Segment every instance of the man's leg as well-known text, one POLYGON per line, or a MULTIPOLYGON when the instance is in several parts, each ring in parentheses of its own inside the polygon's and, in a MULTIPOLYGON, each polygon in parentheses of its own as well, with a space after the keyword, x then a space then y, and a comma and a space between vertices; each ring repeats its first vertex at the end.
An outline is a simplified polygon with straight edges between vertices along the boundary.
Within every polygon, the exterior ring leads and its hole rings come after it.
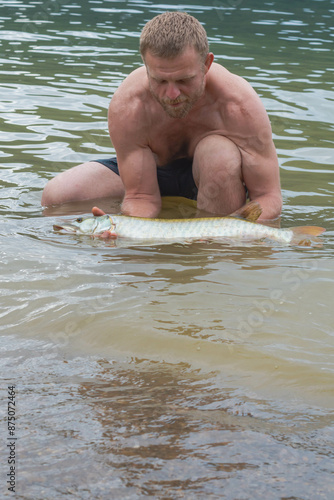
POLYGON ((227 215, 235 211, 246 203, 246 191, 242 180, 241 163, 241 155, 239 150, 233 142, 224 136, 216 135, 210 135, 201 140, 198 144, 194 153, 193 166, 193 173, 194 179, 198 188, 197 203, 198 208, 213 213, 223 215, 227 215))
POLYGON ((92 161, 81 164, 59 174, 48 182, 43 191, 41 203, 44 206, 57 205, 68 202, 77 201, 96 198, 111 197, 118 199, 122 199, 124 195, 124 187, 119 175, 100 163, 92 161))

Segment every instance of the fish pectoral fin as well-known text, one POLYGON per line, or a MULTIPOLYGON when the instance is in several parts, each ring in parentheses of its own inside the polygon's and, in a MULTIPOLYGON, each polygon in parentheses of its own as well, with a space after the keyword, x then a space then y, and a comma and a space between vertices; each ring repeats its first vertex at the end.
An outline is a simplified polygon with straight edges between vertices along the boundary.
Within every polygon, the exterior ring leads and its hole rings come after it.
POLYGON ((117 239, 117 235, 115 231, 113 230, 107 230, 99 234, 93 235, 93 237, 97 237, 99 238, 108 240, 113 239, 117 239))
POLYGON ((250 201, 250 202, 231 214, 230 213, 230 217, 234 217, 247 220, 253 222, 257 221, 257 220, 260 216, 262 212, 262 209, 260 205, 257 201, 250 201))

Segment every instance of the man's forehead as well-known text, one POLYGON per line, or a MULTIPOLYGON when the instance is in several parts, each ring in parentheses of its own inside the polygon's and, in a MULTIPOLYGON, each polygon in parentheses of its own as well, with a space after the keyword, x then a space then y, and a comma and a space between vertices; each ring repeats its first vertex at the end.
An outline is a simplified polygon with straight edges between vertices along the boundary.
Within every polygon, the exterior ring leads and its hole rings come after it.
POLYGON ((145 53, 144 60, 145 64, 148 65, 156 64, 163 65, 172 65, 177 64, 181 61, 183 63, 187 61, 192 62, 197 62, 201 61, 201 56, 195 48, 191 46, 187 46, 185 49, 178 54, 172 57, 166 57, 160 56, 155 54, 149 50, 145 53))
POLYGON ((156 74, 179 74, 183 73, 189 76, 189 77, 196 73, 202 65, 202 62, 198 53, 191 47, 190 47, 177 56, 172 58, 164 58, 156 56, 148 52, 145 56, 145 65, 149 74, 153 76, 156 74))

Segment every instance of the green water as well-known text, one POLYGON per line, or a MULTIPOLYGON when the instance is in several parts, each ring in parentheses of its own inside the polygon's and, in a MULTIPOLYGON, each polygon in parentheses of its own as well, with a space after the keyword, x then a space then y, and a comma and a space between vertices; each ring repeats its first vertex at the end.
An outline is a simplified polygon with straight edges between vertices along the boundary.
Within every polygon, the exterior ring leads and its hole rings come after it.
MULTIPOLYGON (((98 499, 123 498, 332 499, 334 490, 333 472, 334 334, 333 298, 334 270, 334 219, 333 215, 334 113, 334 0, 279 1, 233 0, 155 4, 150 1, 89 0, 85 2, 0 0, 0 201, 1 303, 0 344, 2 437, 0 479, 1 497, 14 496, 7 488, 8 459, 8 386, 16 385, 16 497, 20 499, 98 499), (107 243, 54 234, 51 226, 59 219, 89 212, 94 203, 109 212, 118 211, 119 203, 108 199, 71 204, 42 211, 40 200, 43 187, 56 173, 89 159, 109 157, 115 153, 108 138, 106 115, 110 98, 124 77, 142 63, 137 49, 140 30, 147 20, 166 10, 187 10, 205 25, 215 60, 248 80, 258 92, 269 113, 279 158, 284 204, 281 227, 311 224, 326 227, 322 247, 299 248, 260 244, 243 246, 210 244, 115 248, 107 243)), ((190 209, 174 204, 163 215, 181 216, 190 209)))

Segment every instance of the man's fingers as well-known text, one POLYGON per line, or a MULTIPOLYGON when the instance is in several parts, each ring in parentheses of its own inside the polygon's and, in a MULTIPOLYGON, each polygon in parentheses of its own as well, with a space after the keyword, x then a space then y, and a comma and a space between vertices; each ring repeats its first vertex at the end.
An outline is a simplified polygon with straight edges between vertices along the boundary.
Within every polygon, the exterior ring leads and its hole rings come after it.
POLYGON ((94 206, 92 209, 92 212, 94 216, 100 216, 105 215, 105 212, 99 208, 94 206))

